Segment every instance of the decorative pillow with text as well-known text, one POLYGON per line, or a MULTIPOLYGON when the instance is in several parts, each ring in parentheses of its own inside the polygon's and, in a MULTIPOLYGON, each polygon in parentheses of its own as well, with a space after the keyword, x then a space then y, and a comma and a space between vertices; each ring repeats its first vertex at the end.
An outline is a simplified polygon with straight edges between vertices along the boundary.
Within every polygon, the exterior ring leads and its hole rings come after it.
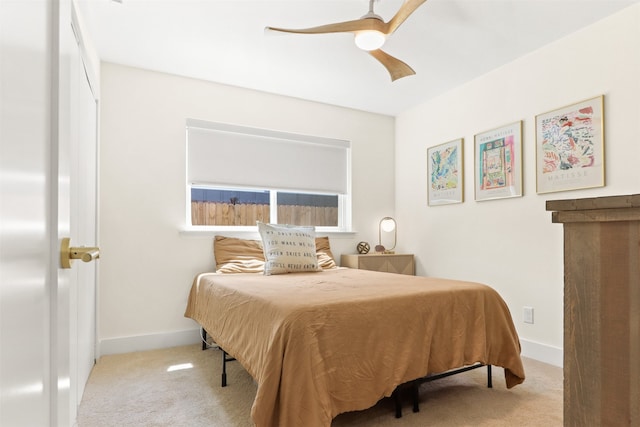
POLYGON ((275 224, 268 224, 257 222, 258 230, 261 237, 265 260, 264 275, 272 275, 299 272, 310 272, 319 271, 318 260, 316 253, 315 228, 311 226, 298 226, 275 224))

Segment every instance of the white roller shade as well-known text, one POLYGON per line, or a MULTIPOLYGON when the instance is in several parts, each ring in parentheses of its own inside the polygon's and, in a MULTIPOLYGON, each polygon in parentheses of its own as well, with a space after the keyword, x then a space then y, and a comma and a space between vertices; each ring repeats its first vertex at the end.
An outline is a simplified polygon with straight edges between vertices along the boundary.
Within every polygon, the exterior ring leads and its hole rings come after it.
POLYGON ((270 189, 288 189, 321 193, 344 194, 348 192, 349 180, 350 143, 347 141, 252 128, 187 119, 187 179, 189 184, 196 185, 229 186, 243 186, 270 189))

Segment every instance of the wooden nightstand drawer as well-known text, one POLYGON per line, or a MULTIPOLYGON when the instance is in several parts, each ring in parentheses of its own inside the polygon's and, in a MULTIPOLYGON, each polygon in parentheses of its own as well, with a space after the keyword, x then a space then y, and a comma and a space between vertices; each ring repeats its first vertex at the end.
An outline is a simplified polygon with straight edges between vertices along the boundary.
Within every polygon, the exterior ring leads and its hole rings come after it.
POLYGON ((369 270, 374 271, 387 272, 411 275, 415 275, 414 255, 410 254, 343 254, 341 257, 341 266, 345 267, 369 270))

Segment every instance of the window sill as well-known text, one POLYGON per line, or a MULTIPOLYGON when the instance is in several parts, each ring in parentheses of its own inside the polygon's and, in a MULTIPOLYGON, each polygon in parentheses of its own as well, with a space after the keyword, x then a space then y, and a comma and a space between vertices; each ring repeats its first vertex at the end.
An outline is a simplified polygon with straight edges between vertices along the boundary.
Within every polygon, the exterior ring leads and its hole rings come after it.
MULTIPOLYGON (((254 239, 259 240, 260 236, 257 230, 257 227, 234 227, 236 226, 220 227, 203 226, 199 227, 186 227, 178 231, 181 237, 206 238, 211 238, 217 235, 223 235, 227 237, 233 237, 247 239, 254 239)), ((316 230, 316 235, 321 236, 328 236, 332 238, 352 238, 357 232, 353 230, 345 230, 327 229, 319 226, 316 230)))

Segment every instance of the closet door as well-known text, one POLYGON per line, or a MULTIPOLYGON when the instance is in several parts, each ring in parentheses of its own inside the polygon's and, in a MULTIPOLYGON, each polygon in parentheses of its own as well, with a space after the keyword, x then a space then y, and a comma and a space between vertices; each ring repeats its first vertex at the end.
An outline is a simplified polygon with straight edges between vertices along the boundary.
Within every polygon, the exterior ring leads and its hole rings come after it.
MULTIPOLYGON (((77 133, 77 137, 72 138, 70 178, 72 192, 71 223, 71 241, 84 246, 97 247, 97 163, 97 102, 89 82, 81 55, 78 55, 75 61, 76 72, 73 78, 77 87, 73 90, 77 97, 74 103, 76 120, 72 120, 74 129, 77 133)), ((77 408, 81 400, 85 386, 96 359, 96 298, 97 262, 86 262, 75 261, 72 267, 71 278, 73 291, 77 301, 77 319, 74 326, 76 338, 77 378, 73 399, 77 408)))

